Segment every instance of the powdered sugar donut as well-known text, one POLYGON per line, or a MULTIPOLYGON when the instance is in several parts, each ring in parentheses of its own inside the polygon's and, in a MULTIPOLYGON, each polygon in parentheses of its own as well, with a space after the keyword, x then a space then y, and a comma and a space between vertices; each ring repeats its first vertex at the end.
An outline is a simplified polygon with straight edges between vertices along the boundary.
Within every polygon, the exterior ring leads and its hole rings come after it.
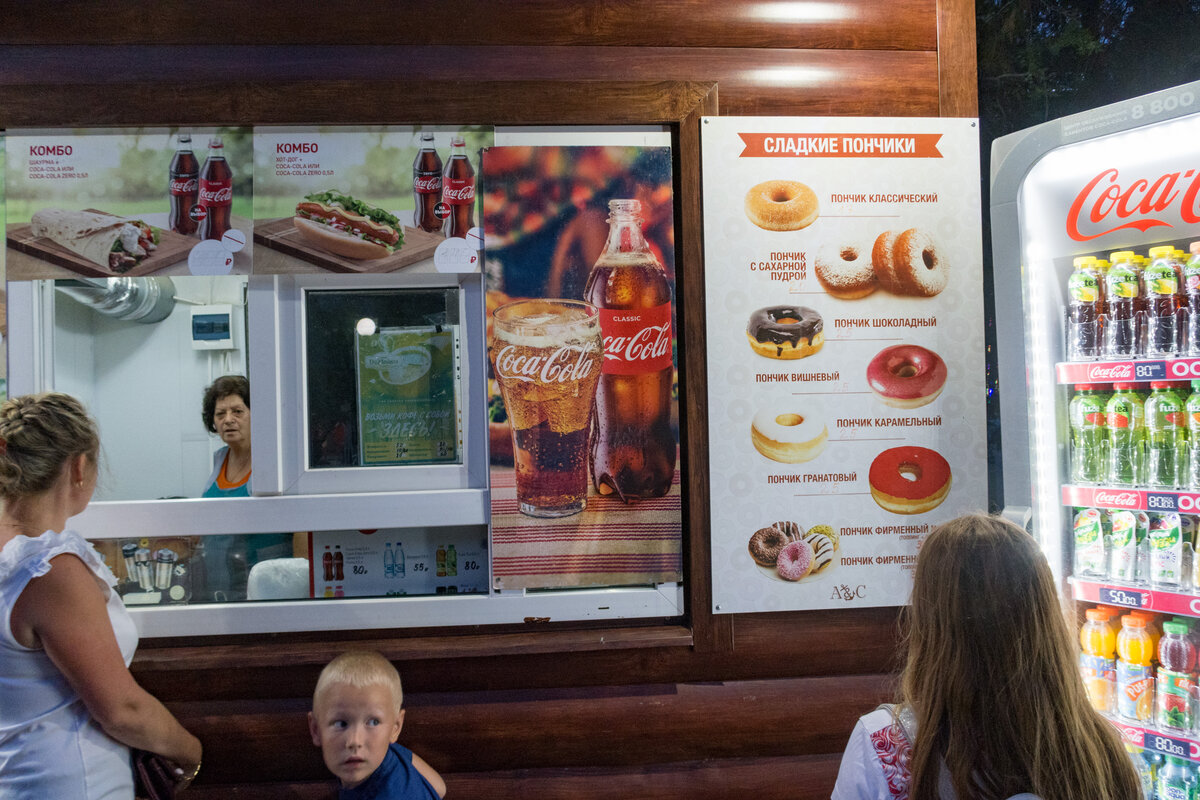
POLYGON ((802 540, 792 542, 783 548, 779 553, 776 566, 779 576, 785 580, 792 581, 798 581, 805 577, 811 572, 814 562, 814 553, 811 545, 807 541, 802 540))
POLYGON ((893 247, 893 266, 902 292, 906 294, 929 297, 939 294, 945 287, 948 281, 948 268, 929 235, 913 227, 905 231, 898 236, 893 247))
POLYGON ((872 265, 879 285, 886 291, 894 293, 899 293, 899 280, 896 274, 893 258, 893 252, 896 236, 893 231, 888 230, 879 234, 874 243, 872 250, 872 265))
POLYGON ((836 247, 823 249, 818 255, 815 261, 815 273, 821 285, 827 293, 840 299, 856 299, 864 297, 874 292, 878 285, 870 247, 856 244, 844 244, 836 247))
POLYGON ((817 457, 825 448, 828 437, 828 430, 824 422, 812 416, 781 409, 767 409, 757 413, 752 422, 751 436, 754 447, 767 458, 784 463, 801 463, 817 457))

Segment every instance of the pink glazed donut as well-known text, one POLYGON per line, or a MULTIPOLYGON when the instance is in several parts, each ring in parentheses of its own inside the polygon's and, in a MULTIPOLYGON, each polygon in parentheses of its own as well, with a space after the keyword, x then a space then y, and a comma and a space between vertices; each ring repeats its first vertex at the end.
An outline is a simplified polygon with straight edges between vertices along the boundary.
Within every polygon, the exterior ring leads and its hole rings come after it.
POLYGON ((806 540, 792 541, 780 551, 777 560, 777 571, 780 577, 789 581, 798 581, 805 577, 811 572, 814 561, 814 552, 812 547, 806 540))

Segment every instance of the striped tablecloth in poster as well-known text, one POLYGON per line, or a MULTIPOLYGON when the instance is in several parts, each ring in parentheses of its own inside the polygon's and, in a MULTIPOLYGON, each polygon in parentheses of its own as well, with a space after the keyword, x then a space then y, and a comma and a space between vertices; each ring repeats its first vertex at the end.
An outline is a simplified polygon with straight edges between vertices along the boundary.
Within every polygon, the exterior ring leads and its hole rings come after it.
POLYGON ((522 515, 517 508, 514 469, 491 467, 493 581, 497 589, 635 585, 681 581, 681 510, 680 473, 676 469, 668 495, 627 505, 612 497, 600 497, 592 489, 584 512, 560 519, 540 519, 522 515))

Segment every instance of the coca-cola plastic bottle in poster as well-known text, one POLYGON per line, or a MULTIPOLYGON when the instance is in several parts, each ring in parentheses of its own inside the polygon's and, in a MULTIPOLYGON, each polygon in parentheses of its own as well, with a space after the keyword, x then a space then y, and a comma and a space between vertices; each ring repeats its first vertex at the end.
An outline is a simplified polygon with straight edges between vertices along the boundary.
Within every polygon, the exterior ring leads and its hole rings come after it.
POLYGON ((234 185, 233 172, 225 157, 223 139, 219 136, 215 136, 209 141, 208 154, 200 174, 198 205, 203 209, 198 234, 201 239, 220 239, 232 227, 231 213, 234 185))
POLYGON ((434 135, 431 131, 421 134, 420 149, 413 164, 414 226, 422 230, 432 232, 441 231, 443 224, 442 220, 436 215, 437 205, 442 202, 443 179, 443 165, 434 143, 434 135))
POLYGON ((457 136, 452 141, 451 155, 445 166, 442 189, 444 202, 449 206, 449 215, 444 224, 444 232, 447 237, 466 238, 468 231, 475 226, 474 210, 475 202, 475 172, 467 155, 464 138, 457 136))
POLYGON ((171 230, 184 235, 192 235, 199 225, 192 215, 192 208, 197 204, 199 191, 199 163, 192 150, 190 133, 180 133, 177 138, 177 148, 169 166, 168 187, 170 198, 170 209, 168 219, 168 224, 171 230))

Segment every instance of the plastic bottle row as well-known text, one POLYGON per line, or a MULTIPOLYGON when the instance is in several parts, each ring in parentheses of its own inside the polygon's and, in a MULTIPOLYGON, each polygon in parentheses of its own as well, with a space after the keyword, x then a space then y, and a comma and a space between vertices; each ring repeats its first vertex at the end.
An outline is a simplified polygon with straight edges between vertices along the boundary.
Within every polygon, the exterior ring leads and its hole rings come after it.
POLYGON ((1150 248, 1148 260, 1130 251, 1112 252, 1107 261, 1091 256, 1076 257, 1068 282, 1067 335, 1067 360, 1126 359, 1140 356, 1165 357, 1181 355, 1200 355, 1200 242, 1191 242, 1189 255, 1171 245, 1150 248))
POLYGON ((1200 490, 1200 379, 1190 382, 1152 381, 1148 393, 1135 383, 1095 384, 1076 384, 1068 408, 1070 430, 1069 475, 1072 483, 1129 487, 1200 490))
POLYGON ((1144 800, 1171 800, 1175 798, 1194 800, 1200 785, 1200 765, 1181 758, 1166 756, 1127 744, 1126 749, 1129 753, 1139 777, 1144 800))
POLYGON ((1073 575, 1089 579, 1104 579, 1116 582, 1200 594, 1200 558, 1196 558, 1198 517, 1173 512, 1153 513, 1138 511, 1085 508, 1076 510, 1073 523, 1073 575))

